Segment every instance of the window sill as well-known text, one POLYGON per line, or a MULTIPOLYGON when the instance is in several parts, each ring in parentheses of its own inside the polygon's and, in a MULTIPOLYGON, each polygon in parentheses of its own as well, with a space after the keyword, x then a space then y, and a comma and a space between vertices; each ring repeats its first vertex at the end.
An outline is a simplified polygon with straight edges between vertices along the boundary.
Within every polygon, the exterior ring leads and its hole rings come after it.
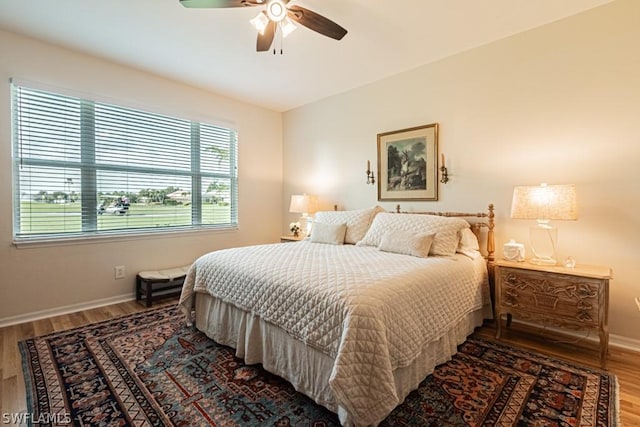
POLYGON ((173 237, 187 236, 196 233, 218 233, 235 232, 240 228, 236 225, 228 225, 230 226, 207 227, 160 231, 140 231, 128 233, 85 235, 50 238, 45 237, 39 238, 32 238, 14 239, 12 243, 16 248, 21 249, 50 247, 69 246, 84 244, 115 243, 123 241, 139 240, 162 239, 173 237))

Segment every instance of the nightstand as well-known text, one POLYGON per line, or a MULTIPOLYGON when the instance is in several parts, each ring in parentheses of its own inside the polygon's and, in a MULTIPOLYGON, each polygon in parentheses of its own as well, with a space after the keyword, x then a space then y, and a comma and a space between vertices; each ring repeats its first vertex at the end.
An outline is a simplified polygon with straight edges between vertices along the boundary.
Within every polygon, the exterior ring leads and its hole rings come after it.
POLYGON ((602 368, 606 368, 609 336, 608 323, 609 299, 609 281, 612 277, 611 268, 603 266, 576 265, 575 269, 557 265, 537 265, 526 262, 516 262, 496 260, 495 268, 496 309, 497 331, 496 338, 500 338, 502 330, 502 315, 507 315, 507 327, 512 316, 527 321, 574 330, 594 329, 598 331, 600 344, 600 363, 602 368))
POLYGON ((289 235, 282 235, 280 239, 281 243, 293 242, 297 242, 302 240, 307 236, 300 234, 299 236, 289 235))

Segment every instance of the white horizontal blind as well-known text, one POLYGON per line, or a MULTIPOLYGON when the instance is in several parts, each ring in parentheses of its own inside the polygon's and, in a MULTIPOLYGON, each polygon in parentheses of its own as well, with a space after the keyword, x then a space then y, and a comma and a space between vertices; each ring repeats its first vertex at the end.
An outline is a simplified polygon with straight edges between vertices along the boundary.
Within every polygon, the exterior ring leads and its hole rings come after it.
POLYGON ((235 130, 97 102, 32 89, 21 86, 12 86, 14 158, 14 234, 16 239, 64 238, 79 235, 113 234, 210 226, 232 226, 237 224, 237 134, 235 130))

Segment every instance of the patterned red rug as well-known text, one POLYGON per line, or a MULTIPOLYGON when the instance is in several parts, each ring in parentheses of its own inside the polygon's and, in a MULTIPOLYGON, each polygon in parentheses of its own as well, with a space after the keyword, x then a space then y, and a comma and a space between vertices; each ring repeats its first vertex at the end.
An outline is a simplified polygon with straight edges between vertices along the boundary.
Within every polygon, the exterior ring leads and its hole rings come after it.
MULTIPOLYGON (((171 306, 24 341, 19 344, 23 360, 30 416, 37 420, 79 425, 198 426, 333 426, 339 424, 336 416, 295 391, 288 383, 256 366, 248 366, 234 356, 233 350, 216 344, 201 333, 187 327, 175 308, 171 306)), ((381 425, 388 426, 481 426, 489 425, 554 426, 617 426, 618 401, 616 377, 600 371, 574 365, 538 354, 470 337, 462 346, 452 360, 438 367, 381 425)))

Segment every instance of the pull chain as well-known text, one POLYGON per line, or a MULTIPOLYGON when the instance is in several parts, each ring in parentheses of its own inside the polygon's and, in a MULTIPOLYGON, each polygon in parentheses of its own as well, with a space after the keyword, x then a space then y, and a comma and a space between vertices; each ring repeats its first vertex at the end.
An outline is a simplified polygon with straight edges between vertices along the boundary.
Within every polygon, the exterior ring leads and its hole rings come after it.
POLYGON ((278 35, 279 35, 280 45, 280 55, 284 54, 283 53, 283 47, 284 37, 282 31, 280 27, 280 24, 278 24, 276 29, 276 33, 274 43, 273 54, 276 55, 277 51, 276 47, 275 46, 277 43, 278 39, 278 35))

